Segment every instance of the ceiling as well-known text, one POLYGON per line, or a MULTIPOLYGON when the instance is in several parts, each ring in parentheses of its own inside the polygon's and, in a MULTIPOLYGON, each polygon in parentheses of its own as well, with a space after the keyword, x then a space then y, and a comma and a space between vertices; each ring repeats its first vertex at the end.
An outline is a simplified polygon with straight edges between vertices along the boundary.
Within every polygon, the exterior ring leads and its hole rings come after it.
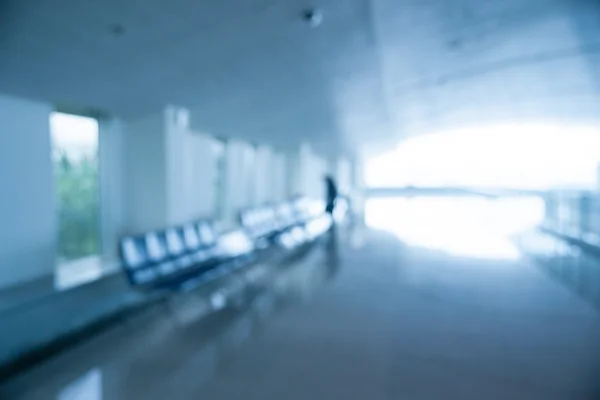
POLYGON ((27 0, 0 0, 0 92, 76 106, 97 108, 129 119, 158 111, 168 103, 191 108, 193 128, 218 135, 242 137, 283 147, 306 141, 327 152, 385 148, 400 138, 463 126, 518 120, 555 119, 594 123, 600 114, 599 88, 600 82, 600 3, 590 0, 452 0, 324 0, 308 3, 303 0, 27 0), (324 23, 314 30, 299 17, 309 5, 317 6, 324 12, 324 23))

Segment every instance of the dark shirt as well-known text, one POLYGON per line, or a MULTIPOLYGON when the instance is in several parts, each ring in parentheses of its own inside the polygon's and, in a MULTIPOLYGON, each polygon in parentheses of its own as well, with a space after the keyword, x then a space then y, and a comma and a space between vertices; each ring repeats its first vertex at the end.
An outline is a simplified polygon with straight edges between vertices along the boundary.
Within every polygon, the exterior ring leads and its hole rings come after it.
POLYGON ((333 209, 335 201, 338 195, 337 188, 335 184, 331 178, 326 178, 326 192, 327 192, 326 196, 327 208, 330 213, 333 209))

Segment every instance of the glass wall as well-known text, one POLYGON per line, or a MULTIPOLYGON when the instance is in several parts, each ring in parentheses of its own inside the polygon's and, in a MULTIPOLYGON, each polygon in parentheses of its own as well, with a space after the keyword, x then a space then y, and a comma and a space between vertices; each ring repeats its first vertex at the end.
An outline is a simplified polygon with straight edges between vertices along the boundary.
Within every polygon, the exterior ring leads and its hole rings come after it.
POLYGON ((98 148, 99 142, 98 121, 92 118, 55 112, 50 115, 50 126, 52 149, 52 157, 54 172, 54 183, 59 226, 58 239, 58 262, 62 263, 98 254, 100 250, 100 215, 99 170, 98 148))

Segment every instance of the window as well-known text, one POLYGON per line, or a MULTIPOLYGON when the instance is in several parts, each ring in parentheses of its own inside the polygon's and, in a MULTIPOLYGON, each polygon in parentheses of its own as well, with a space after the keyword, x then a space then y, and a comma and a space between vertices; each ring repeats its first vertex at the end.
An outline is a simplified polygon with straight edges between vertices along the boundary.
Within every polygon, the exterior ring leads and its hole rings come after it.
POLYGON ((100 250, 100 208, 99 185, 98 136, 98 121, 92 118, 55 112, 50 115, 50 126, 52 149, 52 159, 54 171, 54 182, 59 229, 58 236, 58 259, 59 263, 67 262, 98 254, 100 250))

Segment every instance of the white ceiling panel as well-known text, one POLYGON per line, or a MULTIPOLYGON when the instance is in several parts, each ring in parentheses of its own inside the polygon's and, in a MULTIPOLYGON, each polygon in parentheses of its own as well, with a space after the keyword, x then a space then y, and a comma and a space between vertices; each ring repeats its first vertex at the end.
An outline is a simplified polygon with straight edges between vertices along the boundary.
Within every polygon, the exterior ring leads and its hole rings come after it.
POLYGON ((600 113, 598 56, 600 52, 600 4, 591 0, 509 0, 502 2, 487 0, 324 0, 308 3, 303 0, 56 0, 0 1, 0 91, 62 104, 98 108, 130 119, 157 111, 169 103, 192 108, 194 128, 224 136, 233 135, 284 146, 307 140, 326 151, 384 144, 410 135, 500 120, 558 117, 580 121, 595 120, 600 113), (324 14, 323 25, 313 30, 299 16, 308 5, 320 7, 324 14))

